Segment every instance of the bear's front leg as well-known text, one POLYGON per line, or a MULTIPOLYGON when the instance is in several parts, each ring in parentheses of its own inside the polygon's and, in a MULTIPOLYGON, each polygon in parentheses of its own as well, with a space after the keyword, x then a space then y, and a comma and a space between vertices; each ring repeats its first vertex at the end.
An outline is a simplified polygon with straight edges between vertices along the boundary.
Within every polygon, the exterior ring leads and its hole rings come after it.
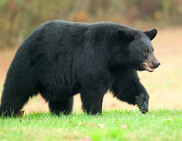
POLYGON ((146 90, 142 84, 141 84, 139 79, 138 76, 137 72, 134 70, 128 70, 128 71, 120 73, 119 72, 114 83, 112 87, 112 89, 114 96, 118 97, 117 98, 130 104, 137 105, 142 113, 144 113, 148 112, 148 106, 149 96, 146 90))
POLYGON ((96 114, 100 114, 102 113, 102 109, 103 95, 105 94, 96 94, 95 92, 95 94, 91 92, 87 92, 85 93, 81 93, 82 107, 84 112, 88 113, 86 114, 90 114, 94 115, 96 114))
POLYGON ((61 113, 62 113, 66 115, 70 114, 72 112, 73 106, 73 97, 70 97, 70 98, 60 101, 49 101, 49 106, 50 112, 55 114, 59 116, 61 113))
POLYGON ((86 75, 88 76, 83 78, 88 78, 83 81, 81 91, 80 93, 82 102, 82 106, 83 110, 89 114, 101 114, 102 112, 102 104, 104 95, 107 91, 109 86, 109 74, 106 72, 93 72, 95 73, 90 73, 86 75))
POLYGON ((149 95, 147 94, 141 93, 143 94, 141 94, 138 96, 136 96, 136 103, 135 104, 139 107, 140 111, 144 114, 148 112, 148 105, 149 99, 149 95))

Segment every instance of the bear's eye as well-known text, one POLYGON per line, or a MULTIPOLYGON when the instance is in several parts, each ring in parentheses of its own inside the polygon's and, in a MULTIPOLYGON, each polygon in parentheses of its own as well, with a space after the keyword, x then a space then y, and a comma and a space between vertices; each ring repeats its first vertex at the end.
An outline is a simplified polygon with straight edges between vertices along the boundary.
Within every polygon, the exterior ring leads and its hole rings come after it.
POLYGON ((147 49, 143 49, 142 52, 142 54, 146 54, 150 51, 147 49))

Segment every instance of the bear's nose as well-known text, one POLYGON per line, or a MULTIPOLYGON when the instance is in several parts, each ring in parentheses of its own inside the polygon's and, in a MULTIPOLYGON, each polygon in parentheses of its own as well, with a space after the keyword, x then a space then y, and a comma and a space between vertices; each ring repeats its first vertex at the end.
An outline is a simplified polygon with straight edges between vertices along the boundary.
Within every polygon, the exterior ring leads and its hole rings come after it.
POLYGON ((157 61, 153 63, 154 68, 157 68, 160 64, 160 63, 157 59, 157 61))

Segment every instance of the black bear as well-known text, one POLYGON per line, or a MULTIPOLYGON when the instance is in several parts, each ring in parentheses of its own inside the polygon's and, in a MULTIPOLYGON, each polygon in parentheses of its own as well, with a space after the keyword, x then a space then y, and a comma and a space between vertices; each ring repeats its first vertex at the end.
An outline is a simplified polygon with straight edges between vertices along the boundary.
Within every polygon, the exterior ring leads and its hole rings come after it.
POLYGON ((159 62, 155 57, 153 53, 154 49, 150 41, 158 34, 156 29, 144 32, 140 30, 120 24, 107 22, 95 23, 90 24, 88 23, 70 22, 55 20, 44 23, 41 25, 30 35, 26 39, 22 44, 17 51, 8 71, 4 86, 1 102, 0 110, 0 114, 6 116, 17 115, 29 98, 40 93, 44 99, 48 102, 50 111, 58 115, 61 113, 68 114, 72 112, 73 102, 73 96, 78 93, 80 93, 84 111, 90 114, 102 113, 102 103, 104 95, 108 90, 112 91, 114 96, 121 100, 133 105, 137 104, 142 113, 148 112, 148 104, 149 96, 143 85, 140 82, 137 71, 147 70, 147 71, 151 72, 161 64, 159 62))

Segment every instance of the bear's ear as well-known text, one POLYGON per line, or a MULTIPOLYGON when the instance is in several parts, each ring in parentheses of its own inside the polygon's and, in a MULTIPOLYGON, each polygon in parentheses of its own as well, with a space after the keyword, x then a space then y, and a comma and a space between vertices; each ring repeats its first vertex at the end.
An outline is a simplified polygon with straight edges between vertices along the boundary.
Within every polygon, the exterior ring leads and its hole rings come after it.
POLYGON ((149 40, 153 40, 157 34, 157 29, 153 29, 149 31, 147 31, 143 32, 151 39, 149 40))
POLYGON ((119 38, 125 42, 130 42, 134 40, 134 36, 130 31, 126 30, 119 29, 118 32, 118 34, 119 38))

